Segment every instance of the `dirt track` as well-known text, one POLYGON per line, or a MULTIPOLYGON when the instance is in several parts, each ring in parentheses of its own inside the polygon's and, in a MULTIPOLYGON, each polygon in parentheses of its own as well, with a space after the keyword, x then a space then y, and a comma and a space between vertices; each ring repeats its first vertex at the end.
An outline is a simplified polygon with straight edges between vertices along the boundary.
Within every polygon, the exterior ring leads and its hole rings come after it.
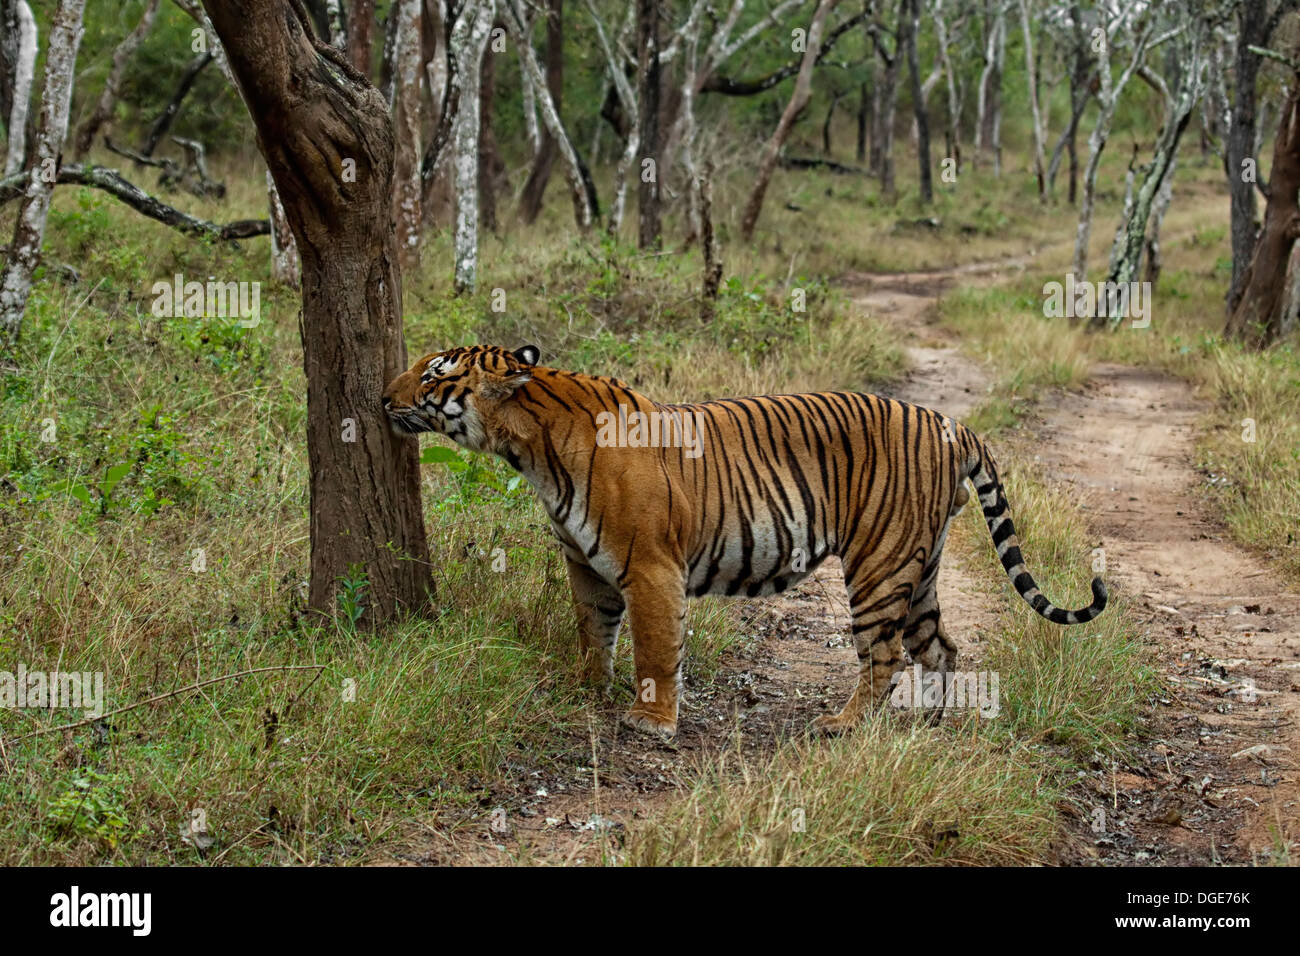
MULTIPOLYGON (((1300 803, 1295 762, 1300 684, 1300 596, 1283 588, 1266 564, 1231 543, 1204 498, 1194 463, 1195 424, 1202 408, 1186 384, 1133 368, 1098 367, 1082 392, 1043 396, 1031 425, 1050 479, 1068 484, 1087 507, 1091 528, 1106 551, 1108 584, 1138 611, 1168 692, 1154 708, 1151 738, 1141 743, 1133 766, 1097 765, 1074 789, 1075 824, 1060 851, 1061 863, 1194 864, 1259 862, 1281 840, 1296 840, 1300 803), (1088 807, 1104 807, 1106 824, 1098 833, 1090 826, 1088 807)), ((389 863, 596 863, 601 859, 602 837, 671 797, 706 758, 729 746, 767 753, 780 738, 802 732, 817 713, 838 709, 852 688, 856 662, 850 644, 847 602, 837 562, 829 561, 807 583, 776 600, 748 602, 743 613, 756 642, 749 652, 727 664, 711 692, 687 692, 675 745, 658 745, 615 727, 616 706, 601 725, 563 749, 576 759, 545 770, 520 768, 519 779, 491 799, 507 809, 505 832, 471 825, 384 857, 389 863)), ((1021 265, 1009 262, 939 273, 845 279, 857 307, 895 325, 904 335, 914 371, 893 395, 963 417, 986 397, 990 377, 931 322, 936 298, 946 285, 1021 265)), ((982 637, 996 624, 997 596, 964 581, 959 562, 948 560, 940 576, 940 604, 965 661, 979 661, 982 637)))

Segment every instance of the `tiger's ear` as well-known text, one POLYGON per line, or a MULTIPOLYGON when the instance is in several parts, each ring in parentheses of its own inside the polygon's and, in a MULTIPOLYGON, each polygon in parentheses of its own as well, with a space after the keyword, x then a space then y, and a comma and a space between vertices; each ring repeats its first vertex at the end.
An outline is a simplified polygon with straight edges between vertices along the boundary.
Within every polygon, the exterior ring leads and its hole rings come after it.
POLYGON ((513 357, 521 363, 527 366, 535 366, 540 358, 540 349, 534 345, 526 345, 521 347, 513 352, 513 357))
POLYGON ((521 386, 531 380, 532 376, 531 372, 527 370, 519 370, 504 375, 490 374, 486 376, 476 390, 479 394, 488 399, 499 400, 508 398, 521 386))

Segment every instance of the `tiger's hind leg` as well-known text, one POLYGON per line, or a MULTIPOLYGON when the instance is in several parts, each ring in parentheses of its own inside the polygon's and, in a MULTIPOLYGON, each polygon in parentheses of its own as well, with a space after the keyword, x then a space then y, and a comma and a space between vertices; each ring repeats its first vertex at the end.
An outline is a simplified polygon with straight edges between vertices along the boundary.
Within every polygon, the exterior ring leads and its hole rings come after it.
POLYGON ((948 532, 952 521, 969 501, 970 494, 963 483, 957 485, 947 518, 936 540, 932 555, 925 566, 903 629, 902 642, 913 663, 921 668, 921 685, 916 687, 909 687, 911 706, 915 708, 926 707, 929 723, 936 724, 941 720, 947 700, 948 676, 955 671, 958 649, 946 634, 938 602, 937 579, 948 532), (938 674, 938 699, 932 691, 926 696, 926 674, 938 674))
POLYGON ((902 643, 913 662, 921 667, 922 685, 911 687, 912 707, 925 706, 927 719, 936 724, 943 716, 945 701, 943 690, 937 700, 924 695, 926 675, 938 673, 940 682, 937 687, 946 689, 949 674, 954 672, 958 653, 957 648, 947 635, 943 625, 937 594, 938 555, 935 556, 933 569, 926 574, 903 627, 902 643))
POLYGON ((617 639, 625 608, 625 602, 618 589, 608 584, 589 567, 566 556, 568 570, 579 631, 579 648, 587 681, 606 691, 612 686, 614 673, 613 662, 617 639))
MULTIPOLYGON (((855 563, 846 559, 845 568, 853 621, 852 632, 859 663, 858 682, 849 700, 838 714, 821 716, 814 723, 815 730, 827 734, 839 733, 854 727, 866 712, 886 698, 897 675, 904 667, 903 634, 916 581, 911 562, 883 579, 855 572, 855 563)), ((870 562, 870 556, 864 556, 863 566, 870 562)))

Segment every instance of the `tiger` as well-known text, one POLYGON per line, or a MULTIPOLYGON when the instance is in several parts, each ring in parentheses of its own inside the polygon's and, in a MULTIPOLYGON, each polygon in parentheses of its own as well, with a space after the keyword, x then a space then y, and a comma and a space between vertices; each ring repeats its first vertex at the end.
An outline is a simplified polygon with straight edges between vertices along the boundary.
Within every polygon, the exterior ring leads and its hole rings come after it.
POLYGON ((576 615, 583 677, 609 691, 620 627, 626 616, 632 631, 636 699, 621 721, 638 731, 671 739, 677 733, 687 599, 708 594, 754 597, 779 593, 809 576, 831 555, 839 557, 850 602, 853 642, 859 663, 856 686, 839 713, 818 716, 811 729, 831 736, 849 730, 887 696, 907 662, 948 679, 959 655, 942 622, 935 583, 950 523, 971 498, 965 483, 972 483, 998 557, 1016 591, 1036 613, 1054 624, 1071 625, 1092 621, 1107 605, 1107 591, 1100 577, 1092 578, 1092 604, 1080 610, 1065 610, 1049 602, 1026 567, 997 468, 986 444, 971 429, 929 408, 871 394, 839 391, 723 399, 696 404, 664 405, 645 397, 618 379, 541 366, 538 347, 505 348, 479 345, 426 354, 386 386, 381 402, 392 429, 401 436, 440 433, 467 449, 499 455, 529 483, 545 509, 563 552, 576 615))

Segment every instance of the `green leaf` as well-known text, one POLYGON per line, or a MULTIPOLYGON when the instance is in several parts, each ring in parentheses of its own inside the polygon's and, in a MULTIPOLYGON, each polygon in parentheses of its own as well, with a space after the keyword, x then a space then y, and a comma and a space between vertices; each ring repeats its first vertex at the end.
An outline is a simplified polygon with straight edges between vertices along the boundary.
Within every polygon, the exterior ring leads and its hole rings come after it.
POLYGON ((433 446, 424 450, 420 458, 421 463, 437 463, 450 464, 453 462, 461 463, 459 457, 453 449, 440 446, 433 446))
POLYGON ((105 499, 109 498, 117 484, 122 480, 132 467, 130 463, 126 463, 110 467, 107 471, 105 478, 100 487, 101 493, 105 499))
POLYGON ((73 484, 70 480, 65 491, 85 505, 91 505, 91 494, 84 484, 73 484))

